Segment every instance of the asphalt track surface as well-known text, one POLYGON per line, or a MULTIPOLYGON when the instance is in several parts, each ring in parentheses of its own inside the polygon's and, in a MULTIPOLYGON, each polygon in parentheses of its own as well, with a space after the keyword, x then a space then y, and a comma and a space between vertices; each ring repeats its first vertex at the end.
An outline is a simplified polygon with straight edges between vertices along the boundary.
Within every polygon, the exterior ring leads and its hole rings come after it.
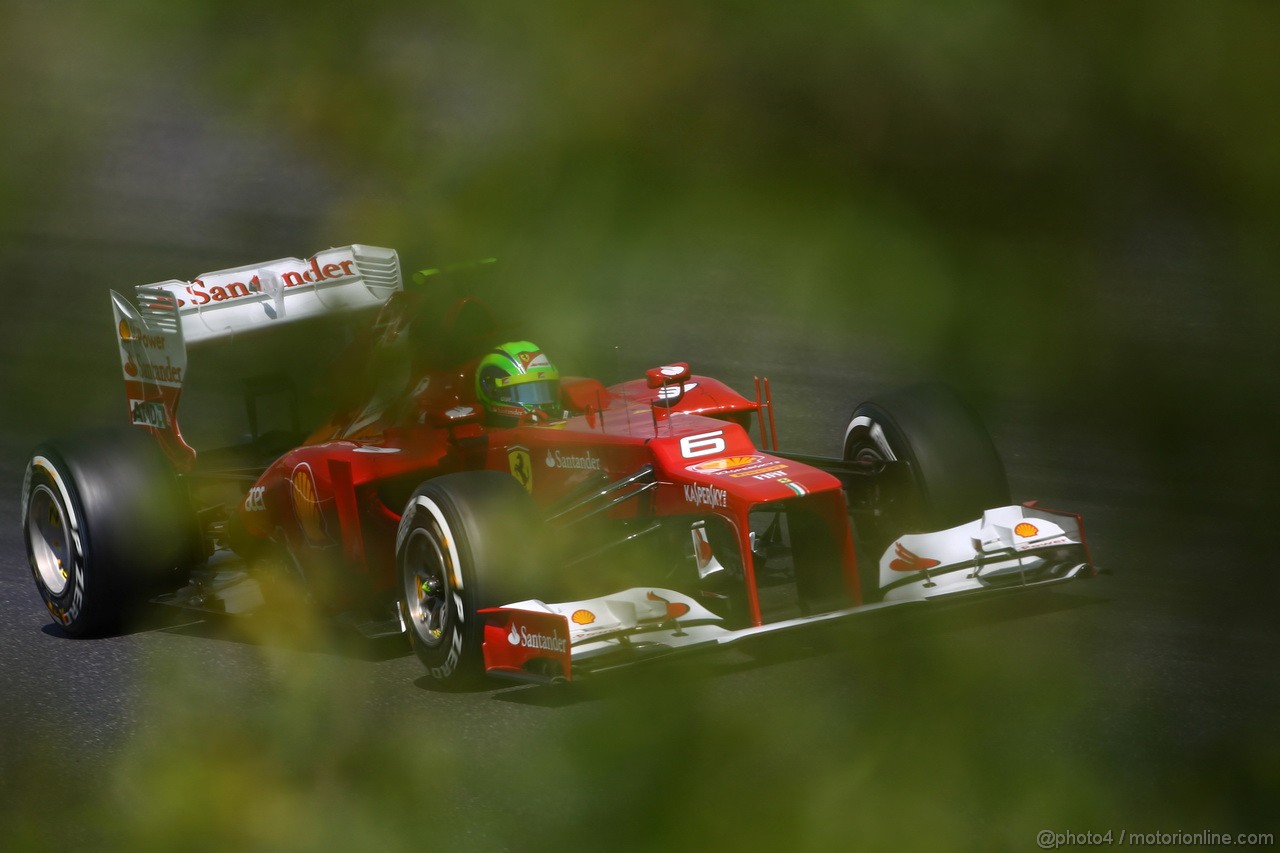
MULTIPOLYGON (((56 838, 76 846, 169 842, 189 826, 225 840, 269 845, 272 835, 213 795, 209 775, 229 772, 229 786, 249 782, 287 826, 344 824, 351 835, 291 836, 301 847, 352 846, 361 840, 414 848, 432 840, 484 848, 542 847, 604 828, 639 848, 702 846, 719 836, 748 846, 825 849, 858 839, 889 845, 953 841, 957 847, 1035 849, 1035 832, 1276 832, 1280 634, 1268 585, 1252 584, 1256 544, 1233 496, 1205 487, 1202 502, 1175 501, 1129 438, 1109 434, 1102 416, 1070 419, 1022 402, 1014 389, 984 401, 983 410, 1007 464, 1015 496, 1083 512, 1096 560, 1112 574, 1050 591, 873 620, 673 666, 650 667, 564 690, 504 685, 463 693, 433 690, 416 659, 394 643, 374 647, 315 630, 297 635, 164 609, 125 636, 79 641, 54 629, 29 576, 18 524, 21 472, 32 445, 76 420, 117 417, 105 295, 55 312, 26 311, 24 340, 60 341, 43 369, 56 393, 32 407, 14 406, 34 385, 6 368, 5 411, 0 430, 0 762, 1 820, 37 847, 56 838), (357 821, 328 817, 308 778, 311 758, 323 774, 346 761, 371 762, 348 781, 357 821), (375 797, 399 804, 387 815, 365 802, 375 797), (218 764, 225 748, 239 768, 218 764), (278 745, 287 732, 307 743, 278 745)), ((784 447, 833 454, 852 403, 880 388, 916 378, 871 341, 809 341, 761 305, 736 307, 706 294, 666 307, 617 295, 631 321, 627 369, 679 358, 746 391, 755 371, 772 377, 784 447), (714 308, 718 320, 689 337, 681 321, 714 308), (753 328, 750 362, 742 358, 741 328, 753 328)), ((10 342, 6 365, 21 356, 10 342)))

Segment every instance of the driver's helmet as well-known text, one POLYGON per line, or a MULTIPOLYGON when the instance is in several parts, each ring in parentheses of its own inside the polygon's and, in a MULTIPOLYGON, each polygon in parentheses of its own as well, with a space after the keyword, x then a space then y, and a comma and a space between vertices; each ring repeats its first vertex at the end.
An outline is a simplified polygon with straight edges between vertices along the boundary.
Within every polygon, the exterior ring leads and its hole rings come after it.
POLYGON ((560 397, 559 372, 537 345, 528 341, 515 341, 501 344, 482 358, 477 367, 476 390, 478 400, 484 407, 491 422, 512 425, 529 416, 535 419, 558 419, 563 415, 560 397))

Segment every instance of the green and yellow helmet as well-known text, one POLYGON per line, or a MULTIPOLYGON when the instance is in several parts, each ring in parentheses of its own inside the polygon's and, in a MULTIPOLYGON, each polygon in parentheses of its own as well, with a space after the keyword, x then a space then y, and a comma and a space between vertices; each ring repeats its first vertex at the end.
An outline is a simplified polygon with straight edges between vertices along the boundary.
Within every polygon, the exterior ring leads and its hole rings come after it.
POLYGON ((476 386, 477 398, 492 419, 512 424, 531 414, 540 413, 554 420, 562 416, 562 407, 560 399, 559 371, 534 343, 527 341, 515 341, 501 344, 482 358, 477 367, 476 386))

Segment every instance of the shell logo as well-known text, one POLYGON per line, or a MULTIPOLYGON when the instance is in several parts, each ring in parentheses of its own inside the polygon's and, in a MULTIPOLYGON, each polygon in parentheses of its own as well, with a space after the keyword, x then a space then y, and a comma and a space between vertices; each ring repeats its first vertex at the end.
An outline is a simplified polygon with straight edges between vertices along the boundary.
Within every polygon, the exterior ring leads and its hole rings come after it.
POLYGON ((1013 532, 1018 536, 1024 538, 1033 537, 1039 533, 1038 528, 1032 524, 1024 521, 1016 525, 1013 532))
POLYGON ((574 612, 571 617, 571 621, 578 625, 588 625, 593 623, 597 620, 595 614, 588 610, 584 609, 579 609, 574 612))
POLYGON ((690 470, 695 470, 701 473, 714 473, 734 470, 760 461, 764 461, 764 457, 751 455, 747 456, 730 456, 716 459, 690 466, 690 470))
POLYGON ((123 341, 132 341, 135 337, 133 330, 127 320, 121 319, 118 325, 119 338, 123 341))
POLYGON ((294 512, 301 528, 309 541, 313 543, 322 543, 327 541, 327 529, 318 496, 318 491, 312 470, 307 463, 299 463, 291 475, 291 493, 294 512))

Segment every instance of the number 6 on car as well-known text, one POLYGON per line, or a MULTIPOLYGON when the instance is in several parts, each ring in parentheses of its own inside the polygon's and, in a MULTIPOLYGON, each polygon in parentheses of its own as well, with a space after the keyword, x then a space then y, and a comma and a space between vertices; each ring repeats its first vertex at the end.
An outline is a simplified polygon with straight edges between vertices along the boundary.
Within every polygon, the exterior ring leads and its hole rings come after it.
POLYGON ((723 430, 716 431, 681 437, 679 444, 682 457, 688 459, 725 453, 726 447, 723 430))

